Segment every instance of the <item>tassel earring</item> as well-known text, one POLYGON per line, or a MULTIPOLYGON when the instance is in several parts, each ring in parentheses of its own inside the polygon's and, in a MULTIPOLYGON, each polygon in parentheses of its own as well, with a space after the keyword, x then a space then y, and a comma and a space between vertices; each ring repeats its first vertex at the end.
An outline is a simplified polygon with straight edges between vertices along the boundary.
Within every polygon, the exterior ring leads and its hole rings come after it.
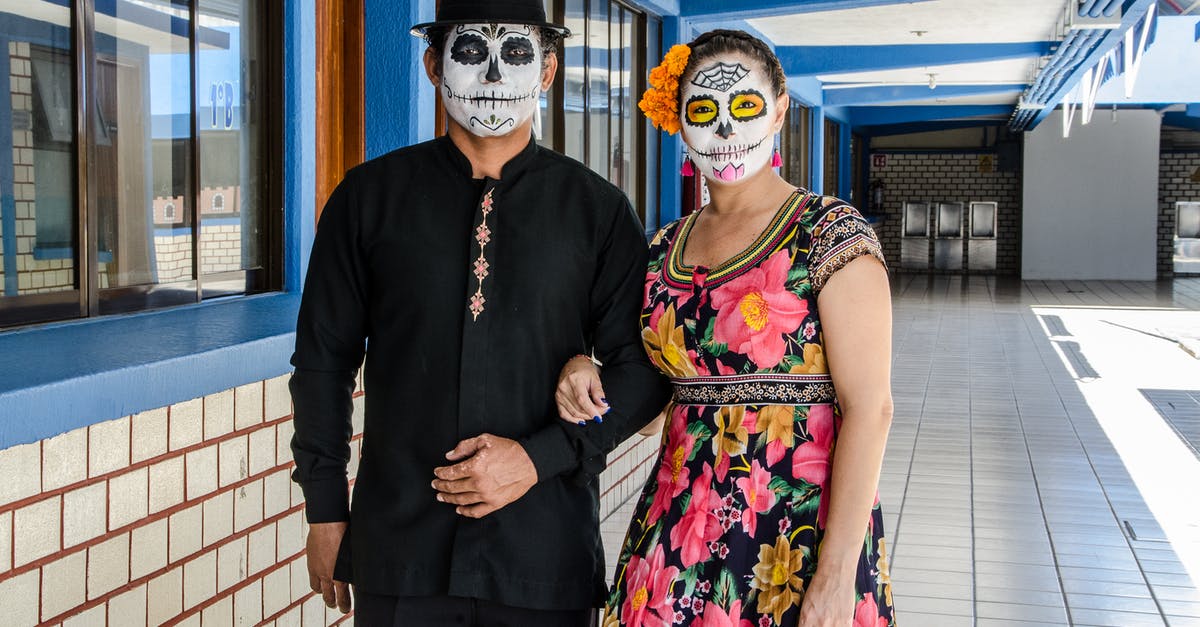
POLYGON ((775 148, 772 158, 771 163, 771 167, 776 168, 782 167, 783 163, 779 150, 775 148))
POLYGON ((695 175, 695 170, 692 162, 689 158, 685 158, 685 161, 681 169, 681 174, 684 176, 690 177, 695 175))

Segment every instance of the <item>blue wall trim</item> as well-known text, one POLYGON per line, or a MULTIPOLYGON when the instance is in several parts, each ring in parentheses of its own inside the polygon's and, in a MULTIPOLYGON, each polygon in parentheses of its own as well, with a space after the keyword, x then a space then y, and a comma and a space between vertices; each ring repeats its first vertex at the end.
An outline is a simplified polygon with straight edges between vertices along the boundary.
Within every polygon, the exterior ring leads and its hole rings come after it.
POLYGON ((839 138, 840 144, 839 153, 838 197, 846 201, 850 200, 853 185, 852 176, 853 171, 852 150, 852 136, 850 124, 839 123, 839 138))
POLYGON ((63 432, 285 374, 291 369, 288 362, 294 343, 294 323, 299 305, 299 295, 273 294, 119 317, 106 317, 0 334, 0 372, 6 373, 0 384, 0 449, 48 438, 63 432))
POLYGON ((779 46, 776 51, 787 75, 810 75, 893 69, 1042 56, 1050 53, 1052 46, 1049 42, 1025 42, 1021 43, 896 45, 834 46, 779 46))
MULTIPOLYGON (((659 209, 661 226, 679 218, 681 214, 682 190, 681 167, 682 169, 684 147, 680 132, 673 136, 661 131, 660 162, 660 198, 659 209)), ((681 18, 673 16, 664 16, 662 23, 662 47, 664 51, 677 44, 685 42, 685 31, 688 27, 681 18)), ((657 65, 660 60, 654 60, 652 65, 657 65)))
POLYGON ((814 12, 818 12, 921 2, 929 0, 760 0, 754 3, 732 3, 727 0, 681 0, 681 16, 698 20, 722 18, 727 19, 747 19, 814 12))
POLYGON ((285 132, 284 160, 284 284, 286 292, 300 292, 315 230, 315 90, 315 6, 313 0, 294 0, 285 4, 284 105, 285 132))
POLYGON ((811 126, 810 135, 811 139, 810 154, 810 179, 808 188, 817 193, 823 193, 824 156, 825 134, 825 112, 823 107, 818 106, 812 107, 810 116, 811 126))
POLYGON ((424 40, 409 34, 411 25, 433 20, 433 3, 416 0, 366 0, 364 26, 365 74, 368 78, 365 84, 365 119, 366 157, 370 159, 433 137, 433 112, 434 92, 425 75, 422 59, 426 46, 424 40))

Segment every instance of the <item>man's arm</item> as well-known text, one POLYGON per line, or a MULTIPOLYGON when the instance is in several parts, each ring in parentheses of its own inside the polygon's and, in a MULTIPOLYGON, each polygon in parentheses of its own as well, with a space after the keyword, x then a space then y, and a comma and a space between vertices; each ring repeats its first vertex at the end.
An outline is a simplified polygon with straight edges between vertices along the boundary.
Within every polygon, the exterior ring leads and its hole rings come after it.
POLYGON ((660 412, 669 398, 668 382, 649 361, 642 345, 640 323, 648 253, 643 230, 627 200, 621 195, 621 204, 600 248, 598 269, 592 289, 591 301, 594 355, 603 364, 602 380, 609 408, 600 422, 582 426, 566 424, 555 417, 550 425, 520 441, 537 470, 538 481, 569 472, 582 472, 585 477, 599 474, 605 467, 607 454, 649 422, 660 412))
POLYGON ((352 397, 356 372, 363 358, 366 330, 366 270, 359 234, 358 215, 348 177, 332 194, 322 213, 312 251, 297 323, 296 348, 291 361, 295 369, 289 384, 293 402, 294 435, 291 444, 296 465, 292 478, 304 491, 307 520, 311 525, 307 545, 311 589, 322 594, 327 605, 349 611, 350 599, 347 585, 332 579, 333 566, 349 519, 347 466, 350 456, 352 397))

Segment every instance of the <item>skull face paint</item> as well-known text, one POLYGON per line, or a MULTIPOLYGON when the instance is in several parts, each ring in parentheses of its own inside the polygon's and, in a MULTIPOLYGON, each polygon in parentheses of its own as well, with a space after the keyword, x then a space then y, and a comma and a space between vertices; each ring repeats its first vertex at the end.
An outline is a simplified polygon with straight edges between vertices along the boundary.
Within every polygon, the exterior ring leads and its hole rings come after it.
POLYGON ((732 183, 755 174, 769 163, 773 146, 773 116, 770 107, 774 101, 772 86, 760 63, 738 53, 719 60, 705 61, 690 81, 681 86, 681 113, 683 138, 687 146, 689 157, 706 178, 718 184, 732 183))
POLYGON ((441 95, 448 114, 471 133, 483 137, 502 136, 508 134, 531 118, 538 111, 543 63, 540 43, 533 27, 519 24, 467 24, 454 27, 448 34, 443 53, 441 95))

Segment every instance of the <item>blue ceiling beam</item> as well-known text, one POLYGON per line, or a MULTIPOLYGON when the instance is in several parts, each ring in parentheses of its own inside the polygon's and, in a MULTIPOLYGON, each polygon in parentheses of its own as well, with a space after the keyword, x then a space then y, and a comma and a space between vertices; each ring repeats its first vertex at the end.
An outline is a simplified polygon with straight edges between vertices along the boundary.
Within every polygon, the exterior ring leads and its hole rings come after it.
POLYGON ((855 107, 850 109, 850 122, 856 127, 948 120, 989 116, 1006 116, 1012 112, 1012 105, 929 105, 927 106, 899 106, 855 107))
POLYGON ((1010 84, 980 85, 943 85, 931 90, 927 85, 894 85, 846 88, 830 88, 827 83, 824 92, 824 104, 831 106, 847 106, 880 104, 909 101, 930 100, 966 96, 1020 94, 1028 85, 1021 83, 1010 84))
POLYGON ((1097 66, 1102 57, 1117 46, 1124 38, 1126 33, 1145 17, 1150 8, 1158 0, 1125 0, 1120 26, 1106 32, 1086 56, 1076 63, 1070 72, 1059 84, 1057 89, 1044 100, 1045 106, 1034 115, 1033 119, 1024 130, 1031 131, 1053 111, 1066 95, 1077 86, 1087 71, 1097 66))
POLYGON ((1045 56, 1053 51, 1054 42, 1020 42, 1016 43, 835 46, 780 46, 775 50, 787 75, 811 75, 871 71, 957 64, 1045 56))
POLYGON ((740 4, 724 0, 680 0, 681 17, 688 19, 716 20, 729 19, 751 19, 785 15, 853 9, 901 4, 911 4, 930 0, 758 0, 757 2, 740 4))
POLYGON ((1200 131, 1200 117, 1193 117, 1183 112, 1168 112, 1163 115, 1163 124, 1176 127, 1200 131))
POLYGON ((915 122, 886 125, 867 126, 856 129, 859 133, 868 137, 877 137, 968 128, 977 128, 999 126, 1006 124, 1006 120, 955 120, 950 121, 915 122))

